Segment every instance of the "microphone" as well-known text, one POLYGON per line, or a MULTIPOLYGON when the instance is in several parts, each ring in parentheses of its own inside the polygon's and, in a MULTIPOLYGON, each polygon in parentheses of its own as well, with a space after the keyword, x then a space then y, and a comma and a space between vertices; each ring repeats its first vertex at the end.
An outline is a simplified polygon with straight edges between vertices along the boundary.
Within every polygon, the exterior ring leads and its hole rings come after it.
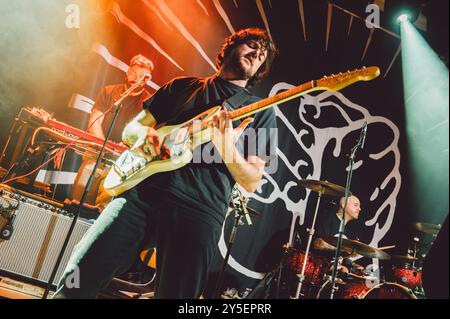
POLYGON ((114 108, 118 108, 121 105, 125 98, 126 98, 133 93, 132 92, 140 86, 144 80, 148 79, 152 76, 150 75, 152 74, 149 73, 145 74, 134 84, 123 93, 121 95, 115 103, 114 101, 114 108))
POLYGON ((368 125, 367 121, 366 121, 363 126, 362 131, 361 129, 360 142, 360 148, 363 149, 364 147, 366 137, 367 133, 367 129, 368 125))
POLYGON ((235 212, 243 214, 249 226, 252 225, 252 221, 247 207, 248 199, 243 196, 237 184, 233 187, 232 191, 230 205, 233 209, 235 212))

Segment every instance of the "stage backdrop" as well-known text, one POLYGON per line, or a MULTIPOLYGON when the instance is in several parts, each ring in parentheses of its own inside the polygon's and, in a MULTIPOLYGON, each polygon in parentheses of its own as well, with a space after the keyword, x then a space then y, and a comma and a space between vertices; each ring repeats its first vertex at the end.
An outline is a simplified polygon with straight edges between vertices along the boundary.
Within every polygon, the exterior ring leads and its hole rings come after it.
MULTIPOLYGON (((11 17, 0 23, 16 35, 6 34, 6 49, 1 53, 7 63, 0 66, 3 80, 1 95, 2 118, 11 119, 23 105, 36 105, 55 113, 56 118, 85 129, 85 111, 68 109, 69 102, 74 95, 94 100, 101 86, 122 82, 130 57, 141 53, 155 62, 155 70, 147 88, 152 92, 176 76, 209 76, 216 71, 214 61, 224 39, 234 31, 247 27, 261 27, 267 29, 281 51, 269 77, 253 89, 254 94, 264 98, 325 75, 367 66, 379 66, 382 75, 374 81, 357 83, 339 92, 315 92, 275 107, 279 131, 277 152, 278 170, 271 174, 266 173, 256 193, 250 195, 249 206, 262 215, 252 218, 253 225, 239 225, 236 241, 228 265, 223 289, 236 288, 234 297, 241 297, 252 288, 281 261, 282 245, 290 241, 296 228, 306 237, 305 229, 309 227, 317 200, 316 194, 300 186, 298 182, 302 179, 324 180, 345 186, 349 152, 358 138, 364 122, 369 124, 364 148, 357 155, 351 189, 361 200, 362 211, 358 222, 362 241, 376 247, 395 244, 394 253, 405 254, 414 233, 410 226, 414 221, 440 223, 448 212, 448 201, 439 207, 430 207, 429 217, 418 220, 410 199, 406 145, 399 38, 380 29, 368 28, 364 22, 348 12, 364 17, 368 15, 365 1, 335 1, 333 5, 326 1, 210 0, 63 1, 21 1, 1 4, 11 17), (81 19, 75 19, 78 11, 81 19)), ((218 247, 219 256, 226 256, 226 243, 234 218, 228 216, 218 247)), ((223 258, 218 257, 212 272, 207 296, 211 294, 223 258)), ((429 18, 428 33, 437 32, 437 25, 429 18)), ((375 1, 387 10, 391 1, 375 1)), ((324 206, 336 199, 323 197, 324 206)), ((2 143, 7 134, 6 126, 2 131, 2 143)))

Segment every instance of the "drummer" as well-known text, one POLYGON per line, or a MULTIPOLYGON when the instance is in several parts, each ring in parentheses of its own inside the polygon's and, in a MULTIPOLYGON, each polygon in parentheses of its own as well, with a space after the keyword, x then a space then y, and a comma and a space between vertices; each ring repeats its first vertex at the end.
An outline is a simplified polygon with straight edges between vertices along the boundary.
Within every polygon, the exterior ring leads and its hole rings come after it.
MULTIPOLYGON (((322 237, 337 236, 339 235, 339 230, 344 211, 345 201, 345 196, 340 199, 337 212, 325 215, 318 223, 315 233, 315 238, 313 242, 313 246, 315 250, 333 252, 335 251, 335 247, 327 243, 321 239, 322 237)), ((343 238, 348 239, 359 240, 359 237, 352 222, 358 219, 361 211, 360 201, 358 197, 353 195, 348 197, 345 218, 345 226, 343 238)), ((347 272, 349 270, 344 267, 342 271, 347 272)))

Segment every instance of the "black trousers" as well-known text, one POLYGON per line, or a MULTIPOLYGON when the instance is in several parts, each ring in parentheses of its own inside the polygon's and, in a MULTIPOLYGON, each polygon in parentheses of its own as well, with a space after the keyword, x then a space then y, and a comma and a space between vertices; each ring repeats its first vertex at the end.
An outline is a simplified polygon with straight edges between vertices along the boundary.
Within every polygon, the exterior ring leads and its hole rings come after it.
POLYGON ((106 286, 113 277, 129 269, 142 249, 148 247, 156 247, 157 251, 156 289, 155 294, 156 298, 175 299, 198 298, 206 287, 208 269, 213 259, 221 233, 221 225, 217 222, 208 222, 203 218, 195 217, 201 213, 181 205, 171 196, 159 196, 157 204, 153 204, 148 192, 139 191, 134 188, 111 202, 81 240, 75 247, 68 264, 60 281, 54 298, 95 298, 99 291, 106 286), (79 285, 75 282, 79 279, 79 285))

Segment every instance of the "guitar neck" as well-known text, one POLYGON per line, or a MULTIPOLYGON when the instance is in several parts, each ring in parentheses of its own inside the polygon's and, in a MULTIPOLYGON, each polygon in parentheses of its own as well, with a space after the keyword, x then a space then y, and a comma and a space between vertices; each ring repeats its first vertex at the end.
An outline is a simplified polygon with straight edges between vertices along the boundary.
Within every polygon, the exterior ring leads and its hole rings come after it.
MULTIPOLYGON (((232 122, 251 115, 269 108, 277 104, 280 104, 312 91, 323 89, 316 86, 316 81, 311 81, 286 91, 280 93, 273 96, 251 104, 233 111, 229 113, 231 114, 232 122)), ((206 129, 211 126, 211 121, 205 121, 195 127, 191 127, 191 132, 198 132, 206 129)))
MULTIPOLYGON (((326 76, 318 80, 313 80, 265 99, 248 105, 233 111, 230 114, 233 121, 246 117, 267 109, 275 105, 283 103, 313 91, 328 90, 333 91, 337 91, 359 81, 369 81, 381 75, 378 67, 364 67, 361 69, 356 69, 353 71, 326 76)), ((205 121, 195 129, 192 131, 199 131, 207 128, 211 125, 211 121, 205 121)))
POLYGON ((231 112, 230 113, 231 117, 233 121, 252 115, 256 113, 267 109, 277 104, 281 104, 290 100, 298 97, 302 95, 319 89, 316 85, 316 81, 310 81, 294 88, 285 91, 275 95, 271 97, 248 105, 231 112))

